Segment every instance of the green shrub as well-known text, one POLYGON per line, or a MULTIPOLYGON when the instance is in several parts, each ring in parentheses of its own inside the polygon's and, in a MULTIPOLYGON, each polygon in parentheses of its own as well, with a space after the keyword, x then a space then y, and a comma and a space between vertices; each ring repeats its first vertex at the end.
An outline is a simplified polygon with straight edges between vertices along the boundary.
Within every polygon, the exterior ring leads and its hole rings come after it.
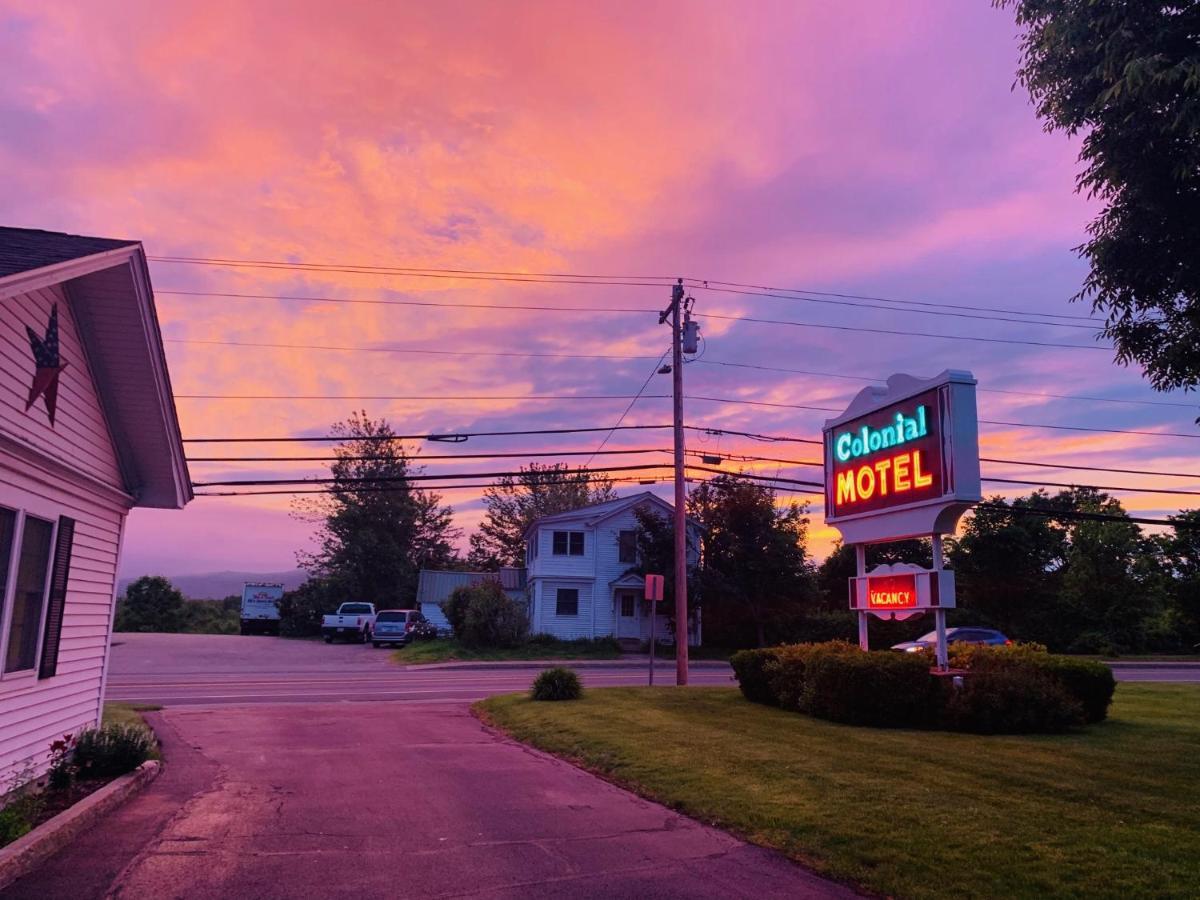
POLYGON ((555 646, 559 644, 560 639, 549 633, 542 632, 531 635, 527 640, 527 644, 534 646, 555 646))
POLYGON ((528 618, 523 608, 507 595, 497 580, 487 579, 475 584, 457 588, 443 605, 443 610, 458 640, 465 646, 473 648, 506 648, 515 647, 523 643, 528 632, 528 618))
POLYGON ((885 651, 870 652, 826 650, 811 653, 807 658, 802 692, 798 700, 799 709, 817 717, 847 724, 909 728, 928 727, 937 721, 939 685, 931 673, 927 662, 912 655, 885 651))
POLYGON ((775 659, 780 648, 768 648, 764 649, 742 650, 733 654, 730 659, 730 664, 733 669, 741 691, 747 700, 770 705, 778 705, 768 676, 767 665, 775 659))
POLYGON ((1116 686, 1116 681, 1110 668, 1101 662, 1048 653, 1043 646, 1035 644, 1019 644, 1008 647, 975 646, 954 650, 951 656, 951 664, 977 674, 1016 669, 1028 669, 1050 677, 1069 693, 1081 706, 1085 723, 1092 724, 1105 720, 1116 686))
POLYGON ((582 685, 576 673, 566 667, 555 667, 542 671, 534 681, 531 692, 532 699, 536 701, 550 701, 573 700, 578 699, 582 694, 582 685))
POLYGON ((123 725, 112 724, 97 728, 82 730, 77 737, 74 752, 74 763, 82 777, 105 777, 121 775, 131 771, 153 756, 156 746, 154 736, 146 729, 137 725, 123 725))
POLYGON ((0 800, 4 804, 0 809, 0 847, 18 839, 29 832, 44 809, 45 797, 35 789, 34 768, 28 764, 11 776, 6 786, 0 786, 0 800))
POLYGON ((962 688, 949 689, 943 713, 943 726, 954 730, 988 734, 1059 733, 1084 725, 1084 708, 1058 681, 1033 667, 1020 666, 978 672, 965 676, 962 688))

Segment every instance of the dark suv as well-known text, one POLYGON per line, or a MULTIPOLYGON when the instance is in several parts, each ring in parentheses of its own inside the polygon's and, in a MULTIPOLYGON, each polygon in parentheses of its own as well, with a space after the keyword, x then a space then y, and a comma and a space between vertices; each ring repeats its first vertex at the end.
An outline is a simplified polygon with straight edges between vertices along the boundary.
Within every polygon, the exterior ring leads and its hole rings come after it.
POLYGON ((414 627, 426 621, 420 610, 400 609, 398 610, 383 610, 378 613, 372 638, 373 646, 377 648, 384 644, 405 645, 411 641, 414 627))

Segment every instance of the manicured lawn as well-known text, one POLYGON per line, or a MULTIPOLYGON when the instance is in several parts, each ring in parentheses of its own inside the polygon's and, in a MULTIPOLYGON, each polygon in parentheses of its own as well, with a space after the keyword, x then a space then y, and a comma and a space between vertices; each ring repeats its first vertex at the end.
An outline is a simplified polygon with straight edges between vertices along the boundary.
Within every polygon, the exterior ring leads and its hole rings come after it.
POLYGON ((454 639, 439 639, 428 641, 417 641, 393 653, 393 659, 402 664, 422 664, 455 661, 505 661, 538 660, 616 659, 622 655, 615 642, 600 640, 557 641, 551 642, 541 641, 513 648, 472 649, 464 646, 454 639))
POLYGON ((1194 897, 1200 881, 1200 686, 1121 683, 1108 722, 1068 736, 992 737, 932 732, 872 730, 834 724, 746 702, 735 688, 612 688, 587 691, 580 702, 536 703, 517 695, 495 697, 475 705, 481 716, 522 740, 574 760, 646 796, 780 850, 830 876, 898 897, 1194 897))

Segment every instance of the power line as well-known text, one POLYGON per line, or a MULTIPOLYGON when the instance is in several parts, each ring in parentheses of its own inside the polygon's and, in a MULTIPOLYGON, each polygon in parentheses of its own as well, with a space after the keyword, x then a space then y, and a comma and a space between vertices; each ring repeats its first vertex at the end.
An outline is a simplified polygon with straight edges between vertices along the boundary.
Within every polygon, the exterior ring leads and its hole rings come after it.
POLYGON ((956 312, 945 309, 921 309, 899 308, 845 299, 830 299, 826 297, 802 296, 794 296, 771 292, 743 290, 725 287, 713 287, 711 283, 703 288, 710 291, 758 298, 775 299, 797 303, 825 304, 858 309, 872 309, 895 313, 941 316, 967 319, 1004 322, 1029 325, 1079 329, 1097 333, 1097 326, 1052 321, 1036 320, 1009 316, 983 315, 976 313, 956 312))
POLYGON ((616 428, 620 426, 659 370, 671 348, 667 348, 660 356, 643 383, 619 417, 613 427, 604 436, 596 450, 584 464, 589 465, 596 454, 600 453, 609 441, 616 428))
POLYGON ((1057 469, 1104 472, 1108 473, 1131 474, 1200 479, 1200 474, 1151 470, 1075 465, 1062 463, 1042 462, 981 457, 979 461, 994 463, 1057 469))
POLYGON ((1115 348, 1108 345, 1080 345, 1006 338, 997 338, 968 335, 949 335, 908 330, 902 331, 898 330, 810 323, 745 316, 735 316, 711 313, 698 314, 696 318, 704 318, 760 324, 861 333, 881 334, 908 337, 922 337, 946 340, 956 340, 1013 345, 1020 345, 1077 350, 1098 350, 1111 351, 1115 348))
MULTIPOLYGON (((651 355, 591 354, 474 350, 448 350, 419 348, 297 344, 268 342, 165 338, 164 343, 295 350, 370 353, 435 355, 447 356, 584 360, 589 359, 631 361, 652 360, 656 358, 651 355)), ((992 393, 1039 398, 1059 399, 1193 409, 1196 404, 1182 402, 1119 398, 1023 391, 993 388, 978 388, 979 393, 992 393)), ((883 379, 840 373, 736 362, 724 360, 694 359, 688 363, 820 377, 834 378, 883 385, 883 379)))
MULTIPOLYGON (((472 453, 437 455, 414 454, 405 458, 410 462, 419 463, 430 460, 548 457, 595 455, 620 455, 666 453, 673 452, 668 449, 646 448, 620 450, 595 450, 506 452, 486 453, 472 453)), ((347 455, 345 456, 241 457, 189 457, 187 462, 332 462, 344 459, 363 461, 384 461, 398 459, 394 456, 384 455, 347 455)))
POLYGON ((484 309, 494 311, 526 311, 549 312, 638 314, 650 314, 658 311, 648 308, 593 307, 582 307, 516 304, 485 304, 459 301, 449 302, 383 299, 343 298, 222 292, 156 289, 155 294, 201 297, 223 299, 270 300, 291 302, 397 306, 436 307, 462 309, 484 309))
MULTIPOLYGON (((1042 398, 1075 400, 1171 407, 1193 409, 1197 404, 1171 401, 1144 400, 1022 391, 993 388, 978 388, 979 393, 993 393, 1042 398)), ((884 379, 821 371, 806 370, 720 360, 694 360, 703 364, 710 365, 803 375, 815 377, 827 377, 879 384, 885 384, 884 379)))
MULTIPOLYGON (((380 299, 342 298, 163 289, 158 289, 156 294, 227 299, 272 300, 295 302, 327 303, 479 309, 495 311, 528 311, 566 313, 611 314, 646 314, 659 312, 648 308, 614 307, 587 307, 517 304, 484 304, 456 301, 450 302, 380 299)), ((705 313, 696 317, 759 324, 917 337, 1032 346, 1079 350, 1113 350, 1109 345, 1083 345, 966 335, 949 335, 908 330, 904 331, 870 328, 859 326, 843 326, 711 313, 705 313)))
MULTIPOLYGON (((434 492, 461 489, 481 491, 491 488, 501 488, 506 486, 501 483, 480 483, 461 484, 433 484, 427 483, 414 487, 398 485, 363 485, 340 491, 333 487, 320 488, 276 489, 246 491, 242 490, 230 491, 198 491, 193 495, 200 497, 267 496, 280 495, 354 493, 397 493, 417 490, 434 492)), ((664 477, 646 476, 648 477, 616 477, 605 479, 616 484, 642 484, 647 485, 663 483, 664 477)), ((561 480, 547 480, 538 482, 543 485, 571 484, 576 482, 561 480)))
MULTIPOLYGON (((319 478, 248 479, 224 481, 192 482, 192 487, 247 486, 290 484, 345 484, 362 483, 366 484, 399 481, 432 481, 449 478, 475 479, 480 478, 516 478, 526 473, 515 471, 472 473, 443 473, 434 475, 416 474, 407 474, 392 476, 339 477, 319 478)), ((602 476, 608 472, 645 471, 668 468, 669 464, 634 464, 593 469, 580 468, 573 470, 572 474, 585 474, 602 476)))
POLYGON ((1200 496, 1200 491, 1169 489, 1097 485, 1043 481, 1034 481, 988 477, 984 477, 980 480, 989 483, 998 483, 1042 487, 1079 488, 1088 488, 1100 491, 1127 492, 1191 496, 1200 496))
POLYGON ((651 355, 585 354, 471 350, 442 350, 396 347, 349 346, 292 344, 261 342, 167 338, 164 343, 281 349, 336 351, 367 353, 413 354, 479 357, 574 359, 626 360, 631 361, 654 359, 651 355))
MULTIPOLYGON (((676 280, 672 275, 613 275, 410 267, 258 260, 241 260, 225 258, 168 256, 148 256, 149 261, 177 264, 205 265, 219 267, 281 269, 320 273, 336 273, 448 278, 452 279, 533 281, 552 283, 658 287, 676 280)), ((739 292, 754 296, 779 296, 783 299, 794 299, 781 294, 798 294, 939 309, 958 309, 1098 322, 1098 317, 1040 312, 1010 308, 904 299, 799 288, 774 287, 690 276, 683 279, 690 288, 715 290, 722 289, 751 289, 739 292)))

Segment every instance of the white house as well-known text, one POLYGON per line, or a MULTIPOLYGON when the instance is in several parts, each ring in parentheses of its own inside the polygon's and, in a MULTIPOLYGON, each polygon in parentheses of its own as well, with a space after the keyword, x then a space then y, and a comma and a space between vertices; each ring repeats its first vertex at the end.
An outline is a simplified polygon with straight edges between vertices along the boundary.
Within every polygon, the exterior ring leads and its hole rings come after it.
MULTIPOLYGON (((526 529, 526 563, 532 633, 547 633, 565 639, 613 636, 626 640, 648 641, 650 636, 650 603, 644 599, 644 579, 631 571, 637 566, 635 509, 649 508, 670 521, 674 514, 674 506, 649 492, 643 493, 537 519, 526 529)), ((694 521, 688 520, 689 564, 698 562, 700 528, 694 521)), ((672 640, 664 603, 660 607, 655 627, 656 637, 672 640)), ((696 613, 689 624, 688 644, 700 644, 700 615, 696 613)))
POLYGON ((114 610, 116 574, 127 513, 134 507, 182 508, 192 496, 144 252, 140 243, 0 227, 0 793, 27 764, 43 770, 51 740, 99 722, 114 610))

